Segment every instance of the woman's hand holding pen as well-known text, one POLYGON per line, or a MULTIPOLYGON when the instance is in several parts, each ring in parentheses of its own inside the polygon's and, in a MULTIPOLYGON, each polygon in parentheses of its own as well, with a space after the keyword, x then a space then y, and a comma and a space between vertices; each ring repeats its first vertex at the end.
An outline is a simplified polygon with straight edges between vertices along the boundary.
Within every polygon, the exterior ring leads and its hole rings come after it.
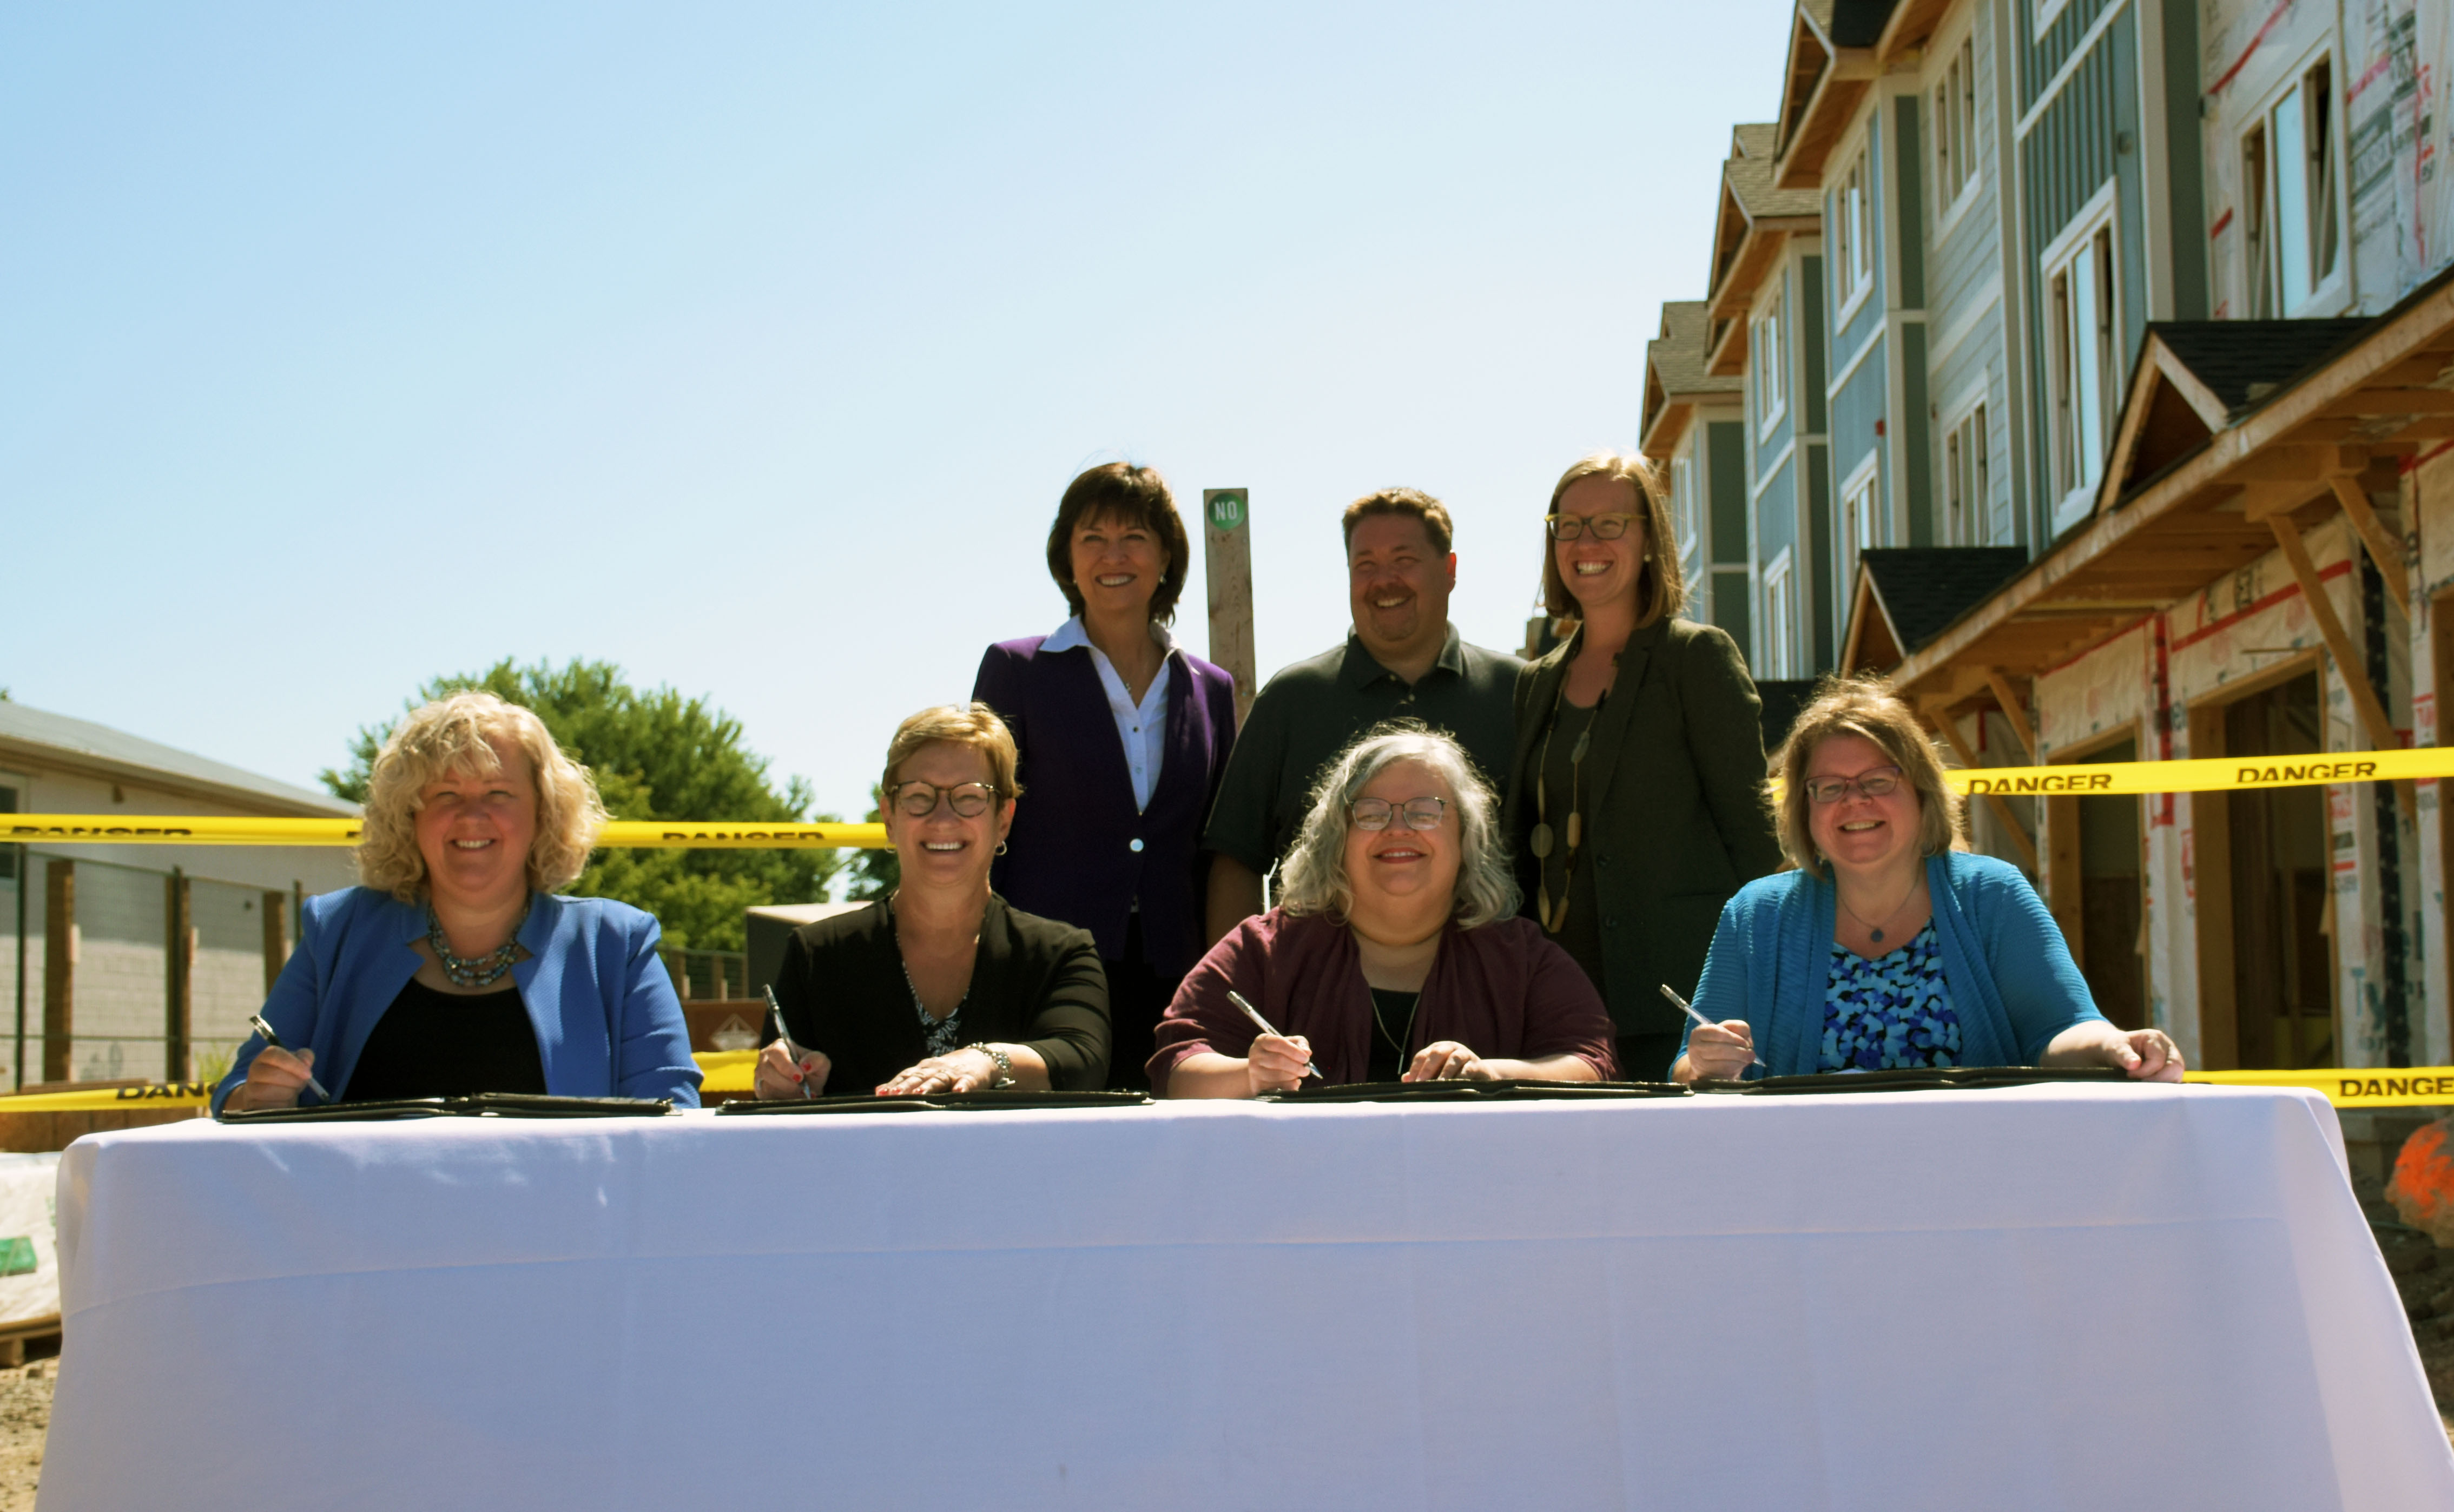
POLYGON ((1734 1019, 1714 1023, 1700 1023, 1690 1031, 1683 1061, 1689 1076, 1680 1079, 1740 1079, 1756 1061, 1751 1028, 1745 1020, 1734 1019))
POLYGON ((292 1051, 266 1046, 251 1060, 246 1080, 225 1100, 225 1108, 235 1111, 295 1107, 312 1079, 312 1050, 292 1051))
POLYGON ((1257 1096, 1264 1092, 1292 1090, 1303 1083, 1312 1056, 1307 1039, 1301 1036, 1286 1037, 1267 1033, 1256 1036, 1245 1058, 1251 1094, 1257 1096))
POLYGON ((822 1093, 831 1071, 831 1061, 823 1052, 804 1049, 797 1062, 780 1040, 768 1043, 761 1051, 754 1069, 754 1091, 759 1099, 798 1099, 822 1093))

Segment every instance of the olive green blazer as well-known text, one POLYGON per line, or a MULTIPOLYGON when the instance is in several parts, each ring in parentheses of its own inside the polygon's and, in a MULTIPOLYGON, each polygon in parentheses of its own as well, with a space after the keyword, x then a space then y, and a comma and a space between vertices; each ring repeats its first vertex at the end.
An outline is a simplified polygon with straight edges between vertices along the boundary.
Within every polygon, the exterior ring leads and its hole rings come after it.
MULTIPOLYGON (((1603 967, 1599 986, 1619 1035, 1668 1032, 1686 1021, 1659 993, 1663 983, 1692 998, 1723 906, 1741 885, 1782 865, 1772 815, 1762 792, 1766 772, 1759 698, 1737 643, 1720 628, 1666 617, 1630 636, 1585 759, 1586 803, 1579 867, 1590 866, 1602 917, 1603 967)), ((1516 746, 1503 816, 1530 917, 1539 872, 1525 844, 1536 820, 1534 792, 1539 742, 1582 630, 1520 671, 1515 685, 1516 746)))

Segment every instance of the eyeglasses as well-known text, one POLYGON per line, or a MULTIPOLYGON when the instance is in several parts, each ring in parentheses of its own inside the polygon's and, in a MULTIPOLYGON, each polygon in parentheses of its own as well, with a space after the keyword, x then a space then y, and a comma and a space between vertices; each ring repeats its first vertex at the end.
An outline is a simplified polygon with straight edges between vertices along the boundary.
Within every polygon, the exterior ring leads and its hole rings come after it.
POLYGON ((1642 516, 1632 513, 1610 513, 1586 515, 1568 514, 1552 514, 1545 517, 1546 529, 1553 539, 1564 542, 1578 539, 1589 531, 1596 539, 1617 540, 1633 525, 1640 524, 1642 516))
POLYGON ((922 818, 934 813, 941 801, 945 802, 959 818, 976 818, 987 812, 996 800, 996 791, 988 783, 972 782, 943 788, 922 780, 915 779, 898 784, 894 791, 892 800, 897 812, 908 817, 922 818))
POLYGON ((1409 799, 1396 805, 1384 799, 1369 797, 1355 799, 1348 808, 1355 827, 1369 832, 1384 831, 1395 819, 1402 829, 1418 831, 1433 830, 1439 827, 1444 816, 1445 799, 1427 796, 1409 799))
POLYGON ((1810 800, 1819 805, 1827 805, 1840 801, 1845 795, 1854 792, 1868 799, 1880 799, 1890 795, 1899 788, 1902 779, 1901 770, 1895 764, 1869 769, 1851 778, 1820 778, 1804 782, 1804 789, 1810 800))

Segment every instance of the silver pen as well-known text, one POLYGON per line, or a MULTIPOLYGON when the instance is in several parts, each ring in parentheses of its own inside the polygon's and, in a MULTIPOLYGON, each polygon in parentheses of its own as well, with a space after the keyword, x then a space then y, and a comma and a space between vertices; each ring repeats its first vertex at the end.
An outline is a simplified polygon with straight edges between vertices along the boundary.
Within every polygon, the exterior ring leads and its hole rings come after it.
MULTIPOLYGON (((1237 992, 1230 988, 1227 994, 1229 1000, 1247 1017, 1261 1033, 1284 1038, 1254 1006, 1237 992)), ((1306 1070, 1308 1075, 1317 1079, 1326 1080, 1314 1062, 1307 1058, 1306 1070)))
MULTIPOLYGON (((781 1044, 797 1069, 805 1053, 790 1037, 782 1011, 771 984, 763 989, 769 1008, 774 1018, 777 1032, 776 1042, 781 1044)), ((800 1084, 802 1099, 811 1100, 814 1096, 809 1087, 805 1071, 800 1084)))
MULTIPOLYGON (((269 1048, 289 1052, 289 1048, 260 1014, 251 1014, 249 1021, 253 1030, 264 1038, 269 1048)), ((306 1077, 307 1086, 322 1102, 330 1103, 334 1100, 310 1071, 306 1077)))
MULTIPOLYGON (((1720 1026, 1709 1019, 1666 984, 1661 984, 1659 989, 1662 995, 1690 1018, 1697 1025, 1717 1028, 1720 1026)), ((1751 1056, 1755 1065, 1768 1070, 1768 1065, 1759 1055, 1755 1055, 1750 1044, 1751 1056)))

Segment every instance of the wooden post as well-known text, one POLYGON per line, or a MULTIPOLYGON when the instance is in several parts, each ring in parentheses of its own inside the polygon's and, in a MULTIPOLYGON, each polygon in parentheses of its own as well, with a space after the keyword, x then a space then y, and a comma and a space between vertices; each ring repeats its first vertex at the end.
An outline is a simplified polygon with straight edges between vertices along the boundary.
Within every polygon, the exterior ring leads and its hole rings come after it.
POLYGON ((1203 491, 1205 567, 1209 596, 1209 659, 1234 678, 1239 729, 1257 694, 1248 491, 1243 489, 1212 489, 1203 491))
POLYGON ((188 1080, 192 1017, 192 974, 195 937, 192 917, 192 882, 176 866, 166 878, 166 957, 165 1081, 177 1082, 188 1080))
POLYGON ((291 954, 291 944, 288 916, 291 899, 289 894, 268 890, 262 896, 262 943, 265 991, 270 996, 291 954))
POLYGON ((2388 594, 2408 624, 2411 616, 2410 593, 2399 544, 2389 535, 2378 518, 2366 494, 2354 477, 2339 475, 2328 480, 2356 534, 2376 566, 2388 594))
MULTIPOLYGON (((1986 794, 1986 801, 2024 857, 2030 873, 2040 872, 2040 857, 2035 842, 2003 797, 1999 795, 1986 794)), ((1960 759, 1964 768, 1975 770, 1981 766, 1979 759, 1958 732, 1955 721, 1945 709, 1929 710, 1929 719, 1938 728, 1960 759)))
POLYGON ((2023 704, 2000 668, 1987 668, 1986 675, 1988 683, 2003 715, 2011 725, 2015 736, 2031 764, 2040 762, 2039 735, 2031 730, 2023 704))
MULTIPOLYGON (((2275 514, 2267 521, 2286 560, 2370 741, 2373 751, 2402 750, 2402 741, 2367 675, 2364 661, 2340 619, 2296 526, 2288 514, 2275 514)), ((2412 782, 2394 783, 2399 809, 2406 819, 2416 814, 2416 794, 2412 782)))
POLYGON ((67 1081, 70 1077, 72 1022, 74 969, 77 956, 74 860, 55 858, 47 861, 47 904, 45 923, 46 967, 44 985, 44 1081, 67 1081))

